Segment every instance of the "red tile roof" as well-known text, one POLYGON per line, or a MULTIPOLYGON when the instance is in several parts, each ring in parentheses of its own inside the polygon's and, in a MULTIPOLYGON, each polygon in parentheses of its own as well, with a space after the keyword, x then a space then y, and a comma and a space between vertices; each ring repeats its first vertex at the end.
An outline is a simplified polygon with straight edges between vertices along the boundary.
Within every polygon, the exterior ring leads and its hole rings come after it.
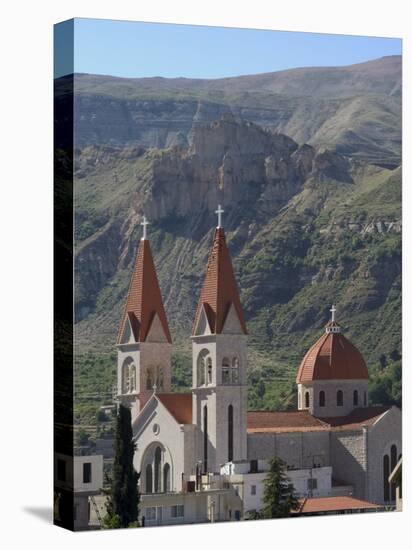
POLYGON ((295 410, 291 411, 248 411, 247 416, 247 433, 264 432, 282 432, 305 431, 320 431, 327 430, 330 426, 313 416, 307 410, 295 410))
POLYGON ((156 396, 173 416, 179 424, 192 424, 192 393, 155 393, 156 396))
POLYGON ((347 416, 330 418, 319 418, 312 415, 306 410, 280 411, 249 411, 247 414, 247 433, 268 433, 326 431, 353 430, 360 430, 365 425, 372 425, 389 409, 384 407, 366 407, 356 409, 347 416))
POLYGON ((204 307, 212 333, 217 334, 221 333, 223 328, 226 317, 232 303, 236 311, 241 325, 243 333, 247 334, 246 324, 244 318, 240 302, 238 290, 234 274, 229 251, 226 243, 225 234, 223 228, 216 228, 213 245, 209 258, 205 278, 196 313, 193 332, 195 331, 198 322, 203 308, 204 307))
POLYGON ((337 496, 335 497, 325 497, 302 499, 300 500, 301 508, 294 513, 310 514, 308 513, 336 512, 343 511, 374 509, 376 510, 381 508, 381 506, 370 502, 347 496, 337 496))
POLYGON ((171 338, 160 290, 149 242, 147 239, 141 239, 140 243, 123 314, 118 335, 118 343, 121 342, 128 318, 136 341, 144 342, 147 336, 156 313, 157 314, 166 336, 168 342, 171 342, 171 338))
POLYGON ((359 350, 341 333, 328 332, 322 335, 306 354, 303 359, 298 370, 296 381, 298 383, 303 383, 315 380, 360 379, 368 379, 368 370, 365 362, 359 350))
POLYGON ((336 431, 340 429, 344 430, 359 429, 365 425, 373 425, 378 419, 380 417, 389 410, 388 407, 376 406, 369 407, 363 407, 354 409, 349 415, 340 417, 321 418, 322 421, 330 425, 331 429, 336 431))

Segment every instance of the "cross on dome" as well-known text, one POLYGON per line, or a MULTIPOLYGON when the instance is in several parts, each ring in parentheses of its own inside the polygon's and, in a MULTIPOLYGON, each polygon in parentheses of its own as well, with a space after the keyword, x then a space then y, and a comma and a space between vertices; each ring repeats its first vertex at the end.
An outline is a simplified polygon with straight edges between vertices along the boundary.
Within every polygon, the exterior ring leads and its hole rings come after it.
POLYGON ((218 208, 215 212, 218 216, 218 223, 217 228, 222 228, 222 215, 224 212, 224 211, 219 203, 218 208))
POLYGON ((337 312, 335 305, 332 305, 331 310, 330 308, 331 316, 331 320, 326 326, 326 332, 327 334, 332 333, 340 333, 341 330, 339 325, 337 324, 335 316, 336 310, 337 312))
POLYGON ((150 221, 149 223, 146 217, 147 216, 143 216, 143 221, 139 224, 143 226, 143 235, 141 239, 142 240, 146 240, 147 238, 147 225, 149 225, 150 221))

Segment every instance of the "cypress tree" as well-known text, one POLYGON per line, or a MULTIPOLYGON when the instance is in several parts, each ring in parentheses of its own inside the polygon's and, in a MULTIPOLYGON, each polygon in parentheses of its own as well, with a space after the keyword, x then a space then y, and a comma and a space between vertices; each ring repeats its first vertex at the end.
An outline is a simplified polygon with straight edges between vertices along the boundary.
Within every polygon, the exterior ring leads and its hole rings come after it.
POLYGON ((270 462, 270 469, 264 481, 264 494, 263 498, 264 506, 262 511, 265 518, 277 518, 288 517, 292 510, 299 510, 299 502, 294 493, 294 487, 285 473, 285 463, 275 456, 270 462))
POLYGON ((140 498, 138 491, 138 483, 139 475, 134 469, 133 464, 133 460, 135 449, 135 444, 132 440, 131 414, 128 408, 121 405, 118 408, 116 423, 115 454, 111 487, 108 502, 106 506, 108 514, 105 522, 108 527, 127 527, 132 523, 136 522, 138 517, 138 506, 140 498))

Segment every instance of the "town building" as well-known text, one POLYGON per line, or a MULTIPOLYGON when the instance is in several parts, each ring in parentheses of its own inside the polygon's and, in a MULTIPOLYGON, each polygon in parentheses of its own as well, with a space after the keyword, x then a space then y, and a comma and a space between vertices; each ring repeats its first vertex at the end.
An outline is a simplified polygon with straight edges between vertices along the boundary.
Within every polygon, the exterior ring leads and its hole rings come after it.
POLYGON ((118 335, 118 401, 131 408, 133 433, 136 444, 134 466, 140 473, 141 515, 146 525, 242 519, 262 506, 263 485, 269 462, 275 455, 284 461, 298 496, 303 498, 330 497, 351 497, 379 505, 394 506, 395 488, 391 488, 388 479, 401 454, 401 411, 395 408, 369 406, 367 366, 360 352, 344 335, 336 318, 336 307, 331 308, 331 319, 324 332, 305 355, 297 371, 298 410, 289 411, 247 411, 247 330, 222 221, 223 210, 218 206, 218 221, 194 320, 192 335, 192 389, 190 393, 172 392, 171 360, 172 342, 147 233, 147 219, 143 221, 143 236, 140 243, 118 335))

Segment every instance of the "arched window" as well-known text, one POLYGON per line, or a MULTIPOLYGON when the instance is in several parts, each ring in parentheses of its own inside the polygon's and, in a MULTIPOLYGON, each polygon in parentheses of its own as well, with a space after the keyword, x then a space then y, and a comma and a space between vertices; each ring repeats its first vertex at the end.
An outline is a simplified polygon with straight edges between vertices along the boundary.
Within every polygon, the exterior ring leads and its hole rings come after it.
POLYGON ((162 366, 161 368, 159 365, 156 370, 157 370, 156 379, 156 386, 158 390, 162 390, 163 388, 164 375, 162 366))
POLYGON ((319 406, 321 407, 325 407, 325 393, 322 389, 319 393, 319 406))
POLYGON ((384 502, 388 502, 390 498, 390 493, 389 480, 388 480, 390 473, 389 457, 388 455, 384 455, 383 460, 383 480, 384 498, 384 502))
POLYGON ((136 391, 136 367, 133 363, 132 365, 131 363, 129 371, 130 383, 130 392, 132 392, 136 391))
POLYGON ((353 404, 356 408, 358 405, 358 391, 356 390, 354 390, 353 395, 353 404))
POLYGON ((204 473, 207 473, 208 450, 208 413, 206 404, 203 408, 203 467, 204 473))
MULTIPOLYGON (((390 471, 392 472, 396 466, 397 462, 397 449, 396 445, 392 445, 390 451, 390 471)), ((396 498, 396 486, 393 482, 390 485, 390 493, 391 493, 390 497, 393 502, 396 498)))
POLYGON ((236 356, 232 359, 231 378, 231 383, 234 384, 238 384, 239 382, 239 360, 236 356))
POLYGON ((126 359, 123 364, 122 369, 122 393, 129 393, 130 389, 130 359, 126 359))
POLYGON ((153 479, 152 466, 151 464, 147 464, 146 468, 145 485, 146 493, 152 493, 153 491, 153 479))
POLYGON ((368 392, 364 391, 363 398, 363 404, 366 408, 367 404, 367 393, 368 392))
POLYGON ((154 460, 154 492, 159 493, 157 492, 161 492, 161 462, 162 454, 161 449, 162 448, 158 447, 155 449, 154 460))
POLYGON ((207 375, 207 384, 211 384, 212 382, 212 361, 211 357, 207 357, 206 361, 207 375))
POLYGON ((306 391, 305 394, 305 407, 308 408, 309 408, 310 404, 310 396, 308 391, 306 391))
POLYGON ((166 492, 170 492, 170 466, 167 462, 164 466, 163 471, 163 491, 166 492))
POLYGON ((229 360, 226 356, 222 361, 222 383, 225 384, 229 384, 230 382, 230 362, 229 360))
POLYGON ((206 384, 207 377, 206 368, 207 362, 207 358, 210 352, 206 349, 202 349, 199 354, 198 356, 197 363, 197 386, 201 386, 206 384))
POLYGON ((343 406, 343 394, 342 390, 338 390, 337 393, 337 406, 343 406))
POLYGON ((153 389, 154 377, 153 369, 152 368, 148 368, 146 372, 146 390, 151 390, 153 389))
POLYGON ((233 406, 229 404, 228 411, 228 461, 232 461, 233 459, 233 406))

